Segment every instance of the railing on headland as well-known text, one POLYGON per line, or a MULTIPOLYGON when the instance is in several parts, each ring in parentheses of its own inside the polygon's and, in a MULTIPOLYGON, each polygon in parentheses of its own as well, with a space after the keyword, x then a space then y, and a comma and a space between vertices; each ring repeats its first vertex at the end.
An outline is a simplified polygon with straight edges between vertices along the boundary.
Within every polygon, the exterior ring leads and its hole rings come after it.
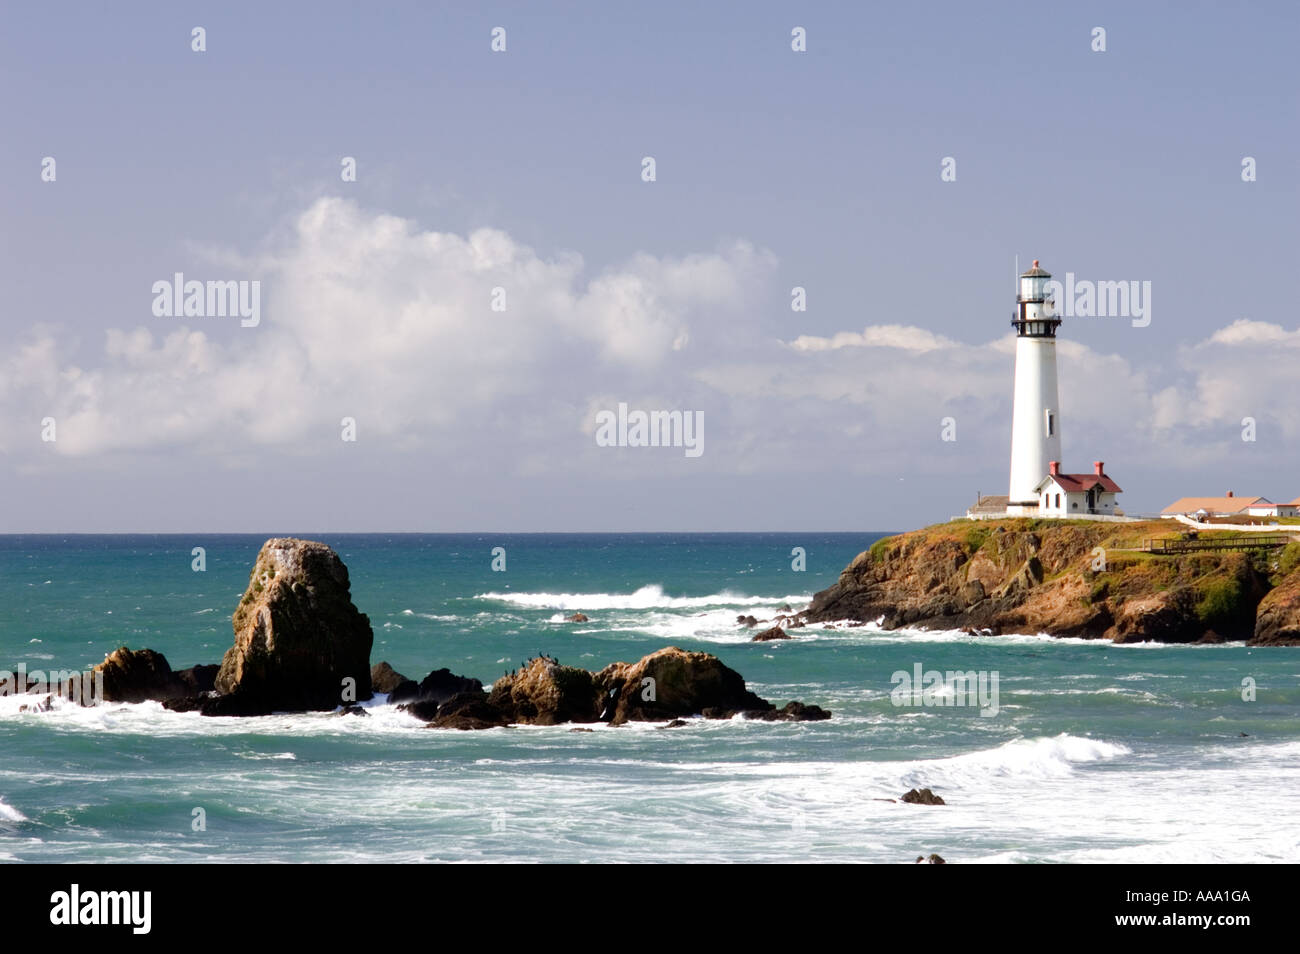
POLYGON ((1228 537, 1203 539, 1199 538, 1178 538, 1146 539, 1142 549, 1146 552, 1160 554, 1174 554, 1201 551, 1236 550, 1280 548, 1287 545, 1291 540, 1274 535, 1268 536, 1228 537))

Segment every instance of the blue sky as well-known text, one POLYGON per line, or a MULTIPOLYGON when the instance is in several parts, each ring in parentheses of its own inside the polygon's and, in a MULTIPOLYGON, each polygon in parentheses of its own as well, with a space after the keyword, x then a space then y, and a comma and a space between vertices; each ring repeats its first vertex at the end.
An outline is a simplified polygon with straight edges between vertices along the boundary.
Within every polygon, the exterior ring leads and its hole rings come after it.
POLYGON ((1286 501, 1300 495, 1300 407, 1294 385, 1300 338, 1288 283, 1297 250, 1297 9, 1289 3, 867 6, 855 4, 135 4, 122 8, 58 3, 6 7, 0 41, 3 340, 0 356, 0 475, 9 491, 0 530, 900 529, 959 513, 976 492, 1006 492, 1014 256, 1088 279, 1152 282, 1152 324, 1139 329, 1123 318, 1074 319, 1061 328, 1062 430, 1067 470, 1105 459, 1131 512, 1154 511, 1177 496, 1234 490, 1286 501), (261 281, 263 323, 155 318, 150 287, 178 272, 200 279, 261 281), (618 404, 704 413, 706 452, 596 446, 593 417, 618 404), (486 307, 493 286, 509 293, 506 314, 486 307), (357 158, 357 182, 340 181, 343 156, 357 158), (790 50, 792 27, 807 29, 807 53, 790 50), (790 310, 792 287, 807 289, 808 311, 790 310), (956 158, 956 181, 940 182, 940 160, 956 158), (358 440, 340 440, 342 417, 356 418, 358 440), (655 157, 657 181, 641 181, 642 156, 655 157), (192 27, 205 27, 207 51, 191 51, 192 27), (957 441, 940 441, 942 418, 956 420, 957 441), (1256 441, 1240 440, 1244 416, 1257 419, 1256 441), (495 26, 506 28, 507 51, 490 51, 495 26), (1257 182, 1241 181, 1245 156, 1257 160, 1257 182), (57 441, 41 441, 44 418, 57 420, 57 441), (40 179, 45 156, 57 161, 55 182, 40 179), (1106 52, 1091 49, 1096 26, 1106 29, 1106 52))

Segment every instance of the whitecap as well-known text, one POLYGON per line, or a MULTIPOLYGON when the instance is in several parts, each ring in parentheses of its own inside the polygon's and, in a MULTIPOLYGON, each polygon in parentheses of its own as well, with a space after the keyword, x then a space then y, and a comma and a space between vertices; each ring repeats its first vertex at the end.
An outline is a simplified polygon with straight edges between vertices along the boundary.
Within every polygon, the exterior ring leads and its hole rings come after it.
POLYGON ((646 584, 632 593, 512 593, 492 592, 477 594, 474 599, 491 600, 536 609, 580 610, 639 609, 669 608, 674 609, 701 608, 723 606, 777 606, 783 604, 805 604, 812 598, 806 594, 774 597, 762 596, 747 596, 726 591, 699 597, 676 597, 666 594, 662 586, 657 584, 646 584))

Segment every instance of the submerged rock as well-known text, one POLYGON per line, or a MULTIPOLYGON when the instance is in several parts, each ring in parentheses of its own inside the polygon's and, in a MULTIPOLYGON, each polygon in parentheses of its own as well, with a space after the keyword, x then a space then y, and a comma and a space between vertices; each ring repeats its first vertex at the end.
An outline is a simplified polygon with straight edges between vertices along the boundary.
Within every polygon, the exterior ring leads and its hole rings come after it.
POLYGON ((174 673, 184 685, 189 695, 197 695, 213 691, 215 687, 215 680, 220 668, 218 664, 200 665, 177 671, 174 673))
POLYGON ((936 795, 928 788, 918 789, 914 789, 910 790, 901 797, 902 802, 911 804, 934 805, 946 805, 945 801, 940 797, 936 795))
POLYGON ((222 707, 255 711, 296 711, 334 709, 341 704, 372 698, 369 657, 374 638, 368 618, 352 604, 348 571, 336 553, 323 543, 292 538, 269 539, 260 550, 246 590, 233 616, 235 644, 227 651, 215 681, 217 691, 224 696, 239 696, 239 703, 225 703, 222 707))
POLYGON ((483 693, 484 688, 480 680, 456 675, 446 668, 441 668, 430 673, 419 683, 417 700, 423 703, 433 702, 441 704, 460 694, 469 693, 483 693))
POLYGON ((756 642, 791 639, 794 638, 788 634, 778 625, 757 633, 750 640, 756 642))
POLYGON ((944 864, 946 863, 944 859, 936 853, 932 853, 927 859, 925 856, 918 856, 914 863, 919 864, 923 863, 934 864, 944 864))
POLYGON ((432 728, 448 728, 462 730, 476 730, 508 726, 511 720, 500 710, 489 703, 484 692, 480 691, 461 693, 442 703, 428 726, 432 728))
POLYGON ((586 615, 580 612, 571 615, 565 618, 566 622, 584 623, 590 621, 586 615))
POLYGON ((371 678, 372 692, 390 694, 396 686, 404 682, 411 681, 405 676, 399 673, 386 661, 381 661, 371 666, 371 678))
POLYGON ((214 691, 196 696, 188 696, 166 700, 162 704, 167 710, 179 712, 198 712, 202 715, 216 717, 249 717, 270 715, 273 710, 254 697, 239 695, 223 695, 214 691))
POLYGON ((815 705, 809 705, 796 701, 791 701, 784 708, 767 710, 757 717, 767 721, 823 721, 831 718, 833 713, 815 705))
POLYGON ((374 665, 371 670, 371 683, 373 692, 387 694, 389 704, 399 704, 415 701, 420 698, 420 685, 413 680, 394 670, 388 662, 384 661, 374 665))
POLYGON ((398 705, 398 709, 428 723, 430 727, 466 729, 490 728, 510 724, 506 714, 488 704, 487 695, 479 680, 453 674, 449 669, 443 668, 430 673, 419 685, 409 680, 399 684, 397 695, 413 687, 412 701, 398 705))

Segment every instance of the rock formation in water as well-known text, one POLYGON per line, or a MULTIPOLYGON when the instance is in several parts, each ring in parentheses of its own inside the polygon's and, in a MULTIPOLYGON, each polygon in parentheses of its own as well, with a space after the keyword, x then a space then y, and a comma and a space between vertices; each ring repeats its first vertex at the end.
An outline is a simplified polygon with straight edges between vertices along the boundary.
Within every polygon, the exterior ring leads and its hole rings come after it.
POLYGON ((483 728, 509 724, 609 723, 617 725, 632 721, 669 721, 683 717, 730 718, 737 715, 768 721, 818 721, 832 717, 830 712, 795 701, 780 709, 748 690, 742 677, 710 654, 671 647, 654 652, 635 663, 615 663, 596 673, 564 665, 546 654, 527 661, 521 668, 498 679, 489 693, 466 691, 435 707, 408 706, 406 710, 436 727, 483 728))
POLYGON ((831 712, 795 701, 780 709, 748 690, 742 677, 711 654, 668 647, 632 663, 616 662, 596 673, 567 665, 543 653, 497 680, 488 693, 478 679, 456 675, 446 668, 433 671, 417 684, 381 661, 372 668, 369 659, 373 638, 368 618, 352 604, 347 570, 335 552, 323 543, 285 538, 268 540, 261 549, 232 621, 236 639, 219 667, 208 665, 173 673, 164 656, 152 650, 119 649, 100 665, 107 698, 118 701, 158 700, 171 710, 214 716, 253 716, 279 711, 341 710, 344 714, 365 715, 354 703, 372 698, 372 690, 387 694, 389 702, 435 728, 481 729, 516 724, 667 722, 691 716, 720 719, 738 715, 768 721, 816 721, 830 718, 831 712))
POLYGON ((131 650, 124 646, 111 653, 91 670, 103 674, 103 701, 137 703, 151 700, 160 701, 181 697, 190 694, 188 686, 172 669, 163 655, 150 649, 131 650))
POLYGON ((371 682, 372 692, 387 695, 389 703, 396 704, 417 699, 419 694, 419 684, 395 671, 388 662, 382 661, 371 667, 371 682))
POLYGON ((370 659, 373 637, 369 619, 352 604, 348 571, 333 549, 322 543, 291 538, 268 539, 259 552, 247 588, 233 616, 235 643, 226 653, 216 680, 216 690, 223 695, 240 697, 254 707, 292 711, 333 709, 343 704, 371 698, 370 659))

